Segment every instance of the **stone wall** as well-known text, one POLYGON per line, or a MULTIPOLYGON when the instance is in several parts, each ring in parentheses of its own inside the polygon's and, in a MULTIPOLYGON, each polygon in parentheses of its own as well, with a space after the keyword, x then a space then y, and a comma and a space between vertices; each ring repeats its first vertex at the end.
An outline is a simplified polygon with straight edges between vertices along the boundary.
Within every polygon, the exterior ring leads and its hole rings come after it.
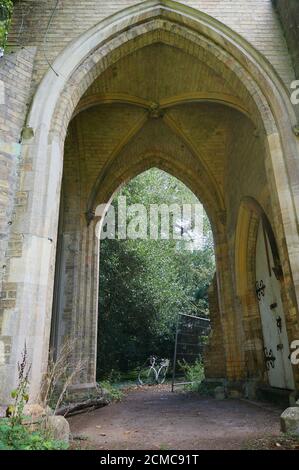
MULTIPOLYGON (((85 3, 80 0, 64 0, 59 2, 55 11, 56 0, 23 0, 16 3, 12 29, 9 38, 9 47, 18 47, 22 45, 36 45, 38 49, 34 77, 37 83, 58 54, 74 39, 102 20, 125 8, 142 3, 140 0, 89 0, 87 9, 85 3)), ((281 26, 273 8, 270 0, 189 0, 178 2, 208 14, 225 24, 241 35, 247 40, 258 50, 265 55, 288 86, 293 77, 293 70, 281 26)))
POLYGON ((277 9, 279 15, 281 20, 288 46, 295 70, 296 76, 299 80, 299 4, 298 0, 273 0, 273 3, 277 9))
MULTIPOLYGON (((25 204, 27 195, 25 193, 15 192, 20 170, 20 165, 21 135, 28 107, 30 85, 35 52, 35 48, 27 48, 1 58, 0 63, 0 177, 0 262, 1 270, 4 269, 0 275, 0 284, 5 274, 6 263, 4 259, 6 254, 9 258, 12 256, 17 256, 19 244, 17 238, 12 236, 7 247, 7 242, 10 229, 13 233, 13 228, 14 212, 18 210, 21 206, 25 204)), ((4 302, 9 303, 13 298, 13 289, 10 285, 4 292, 4 302)))
MULTIPOLYGON (((15 53, 9 54, 0 59, 0 265, 1 269, 0 278, 0 288, 2 288, 0 315, 0 335, 3 316, 3 309, 14 307, 16 292, 16 285, 5 282, 6 276, 5 274, 9 267, 9 260, 13 257, 20 256, 20 252, 22 240, 20 234, 14 234, 14 221, 16 213, 26 206, 27 194, 16 189, 22 166, 20 159, 22 132, 28 107, 30 86, 35 53, 35 48, 26 48, 15 53)), ((3 350, 7 353, 7 344, 4 348, 2 341, 6 339, 0 338, 0 354, 3 350)))
MULTIPOLYGON (((31 396, 37 399, 43 374, 47 366, 61 181, 63 171, 63 216, 60 297, 56 292, 60 323, 58 343, 69 333, 76 341, 75 360, 80 357, 89 361, 79 383, 94 385, 97 320, 98 252, 92 224, 87 225, 85 213, 107 198, 122 183, 151 166, 158 166, 182 179, 207 207, 214 230, 217 262, 217 299, 215 287, 211 310, 222 320, 215 323, 213 354, 226 359, 226 376, 232 380, 245 378, 245 363, 254 362, 252 337, 259 334, 254 307, 244 322, 244 309, 236 295, 234 282, 235 260, 235 236, 239 207, 244 197, 253 197, 263 207, 274 227, 285 271, 290 279, 290 295, 299 283, 299 269, 295 262, 299 247, 293 195, 298 195, 298 156, 288 99, 280 83, 258 53, 246 47, 245 38, 269 60, 288 86, 295 76, 281 27, 270 0, 203 0, 183 2, 161 1, 163 5, 185 4, 204 11, 241 34, 242 38, 202 15, 200 23, 172 8, 157 9, 154 0, 146 4, 151 8, 147 17, 143 9, 127 15, 106 27, 101 23, 93 34, 85 32, 106 17, 140 1, 90 0, 86 3, 78 0, 25 0, 17 3, 9 43, 16 52, 2 62, 32 52, 31 60, 23 61, 19 72, 13 67, 6 77, 14 99, 22 100, 5 106, 6 120, 1 122, 5 134, 7 124, 16 119, 12 144, 18 144, 25 117, 29 88, 32 98, 41 79, 48 70, 47 78, 34 97, 28 124, 22 143, 22 161, 8 170, 17 179, 20 168, 18 196, 13 204, 14 184, 5 205, 16 213, 16 219, 7 216, 11 233, 9 244, 11 260, 5 280, 2 303, 4 310, 1 349, 1 379, 8 395, 15 382, 17 361, 27 337, 32 367, 31 396), (55 69, 55 58, 72 43, 73 52, 60 55, 60 75, 55 69), (37 50, 33 65, 33 45, 37 50), (156 61, 158 55, 162 57, 162 64, 156 61)), ((256 306, 256 299, 251 296, 244 303, 256 306)), ((298 311, 294 300, 292 307, 294 322, 298 311)), ((219 361, 218 375, 224 374, 219 361)), ((254 283, 251 278, 250 289, 254 294, 254 283)), ((2 184, 9 186, 7 174, 2 184)))

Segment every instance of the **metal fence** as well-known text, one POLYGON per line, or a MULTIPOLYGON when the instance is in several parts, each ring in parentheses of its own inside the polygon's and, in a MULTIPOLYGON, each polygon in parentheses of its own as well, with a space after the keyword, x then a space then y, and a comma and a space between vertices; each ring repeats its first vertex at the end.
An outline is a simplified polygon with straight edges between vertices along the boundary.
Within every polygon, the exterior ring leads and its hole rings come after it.
POLYGON ((193 383, 184 380, 183 371, 180 365, 183 363, 189 365, 194 364, 198 359, 202 359, 207 338, 210 332, 210 320, 204 317, 200 317, 184 314, 179 314, 176 330, 173 364, 172 385, 172 392, 174 389, 175 385, 184 385, 193 383))

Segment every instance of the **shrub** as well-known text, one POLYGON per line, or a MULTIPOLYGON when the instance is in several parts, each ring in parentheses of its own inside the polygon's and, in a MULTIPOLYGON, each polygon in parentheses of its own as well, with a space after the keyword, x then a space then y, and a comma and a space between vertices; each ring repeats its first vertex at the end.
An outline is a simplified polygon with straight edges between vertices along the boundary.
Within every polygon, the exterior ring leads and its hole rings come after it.
POLYGON ((107 381, 110 383, 117 383, 121 381, 121 372, 117 370, 113 369, 111 369, 111 370, 107 376, 107 381))
POLYGON ((18 369, 18 381, 16 389, 11 392, 11 397, 13 400, 13 404, 9 405, 6 411, 6 418, 0 419, 0 450, 63 450, 68 448, 68 444, 65 442, 54 440, 49 432, 41 430, 32 431, 30 428, 30 422, 26 422, 23 414, 25 406, 29 399, 28 391, 29 383, 29 375, 31 368, 31 364, 28 365, 26 342, 22 353, 21 360, 17 365, 18 369))
POLYGON ((25 424, 15 424, 14 426, 9 418, 3 419, 0 420, 0 450, 65 450, 68 448, 68 444, 62 441, 58 441, 50 438, 45 434, 39 431, 32 432, 25 424))
POLYGON ((0 0, 0 58, 3 54, 3 50, 6 44, 8 30, 11 22, 12 11, 13 9, 13 4, 12 0, 0 0))
POLYGON ((14 403, 8 407, 7 412, 6 410, 7 417, 10 417, 12 428, 16 425, 21 424, 23 416, 23 412, 25 405, 29 399, 28 391, 29 379, 29 374, 31 369, 31 365, 27 366, 27 348, 25 343, 24 349, 22 353, 22 361, 17 363, 18 373, 18 381, 17 388, 11 392, 11 396, 14 401, 14 403))
POLYGON ((200 385, 204 379, 204 367, 202 361, 198 359, 194 364, 188 364, 185 360, 181 361, 179 361, 179 365, 184 372, 186 380, 187 381, 191 383, 187 385, 186 384, 186 389, 194 391, 198 391, 200 385))
POLYGON ((108 381, 101 381, 99 384, 99 386, 107 392, 108 396, 108 398, 112 400, 113 401, 119 401, 122 399, 123 395, 123 394, 119 389, 114 386, 108 381))

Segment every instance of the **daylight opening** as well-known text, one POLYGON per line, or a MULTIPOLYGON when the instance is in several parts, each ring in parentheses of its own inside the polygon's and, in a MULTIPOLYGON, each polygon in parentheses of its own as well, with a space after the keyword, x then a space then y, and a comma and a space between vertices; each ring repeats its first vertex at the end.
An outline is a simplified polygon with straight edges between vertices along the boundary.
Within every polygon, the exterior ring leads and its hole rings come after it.
MULTIPOLYGON (((100 237, 100 262, 97 373, 97 380, 125 384, 138 381, 138 375, 141 367, 152 356, 170 361, 166 380, 171 378, 177 324, 181 314, 203 318, 209 320, 208 290, 214 276, 215 268, 213 237, 209 220, 199 200, 181 181, 156 167, 140 174, 123 186, 117 191, 101 224, 100 237)), ((202 354, 194 354, 194 344, 185 340, 185 344, 178 343, 177 350, 181 375, 188 379, 193 373, 195 382, 204 379, 202 354)))

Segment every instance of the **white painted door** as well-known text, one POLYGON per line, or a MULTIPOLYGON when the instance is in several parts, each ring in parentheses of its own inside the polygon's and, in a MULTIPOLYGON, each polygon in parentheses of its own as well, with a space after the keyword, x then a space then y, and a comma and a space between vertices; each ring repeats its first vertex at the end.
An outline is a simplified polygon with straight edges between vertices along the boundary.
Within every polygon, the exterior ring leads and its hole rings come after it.
POLYGON ((267 234, 261 221, 259 225, 256 250, 256 288, 261 318, 264 341, 264 350, 269 380, 269 384, 273 387, 294 390, 294 383, 292 367, 290 360, 290 351, 282 302, 280 288, 280 283, 277 279, 273 271, 274 264, 273 255, 267 234))

